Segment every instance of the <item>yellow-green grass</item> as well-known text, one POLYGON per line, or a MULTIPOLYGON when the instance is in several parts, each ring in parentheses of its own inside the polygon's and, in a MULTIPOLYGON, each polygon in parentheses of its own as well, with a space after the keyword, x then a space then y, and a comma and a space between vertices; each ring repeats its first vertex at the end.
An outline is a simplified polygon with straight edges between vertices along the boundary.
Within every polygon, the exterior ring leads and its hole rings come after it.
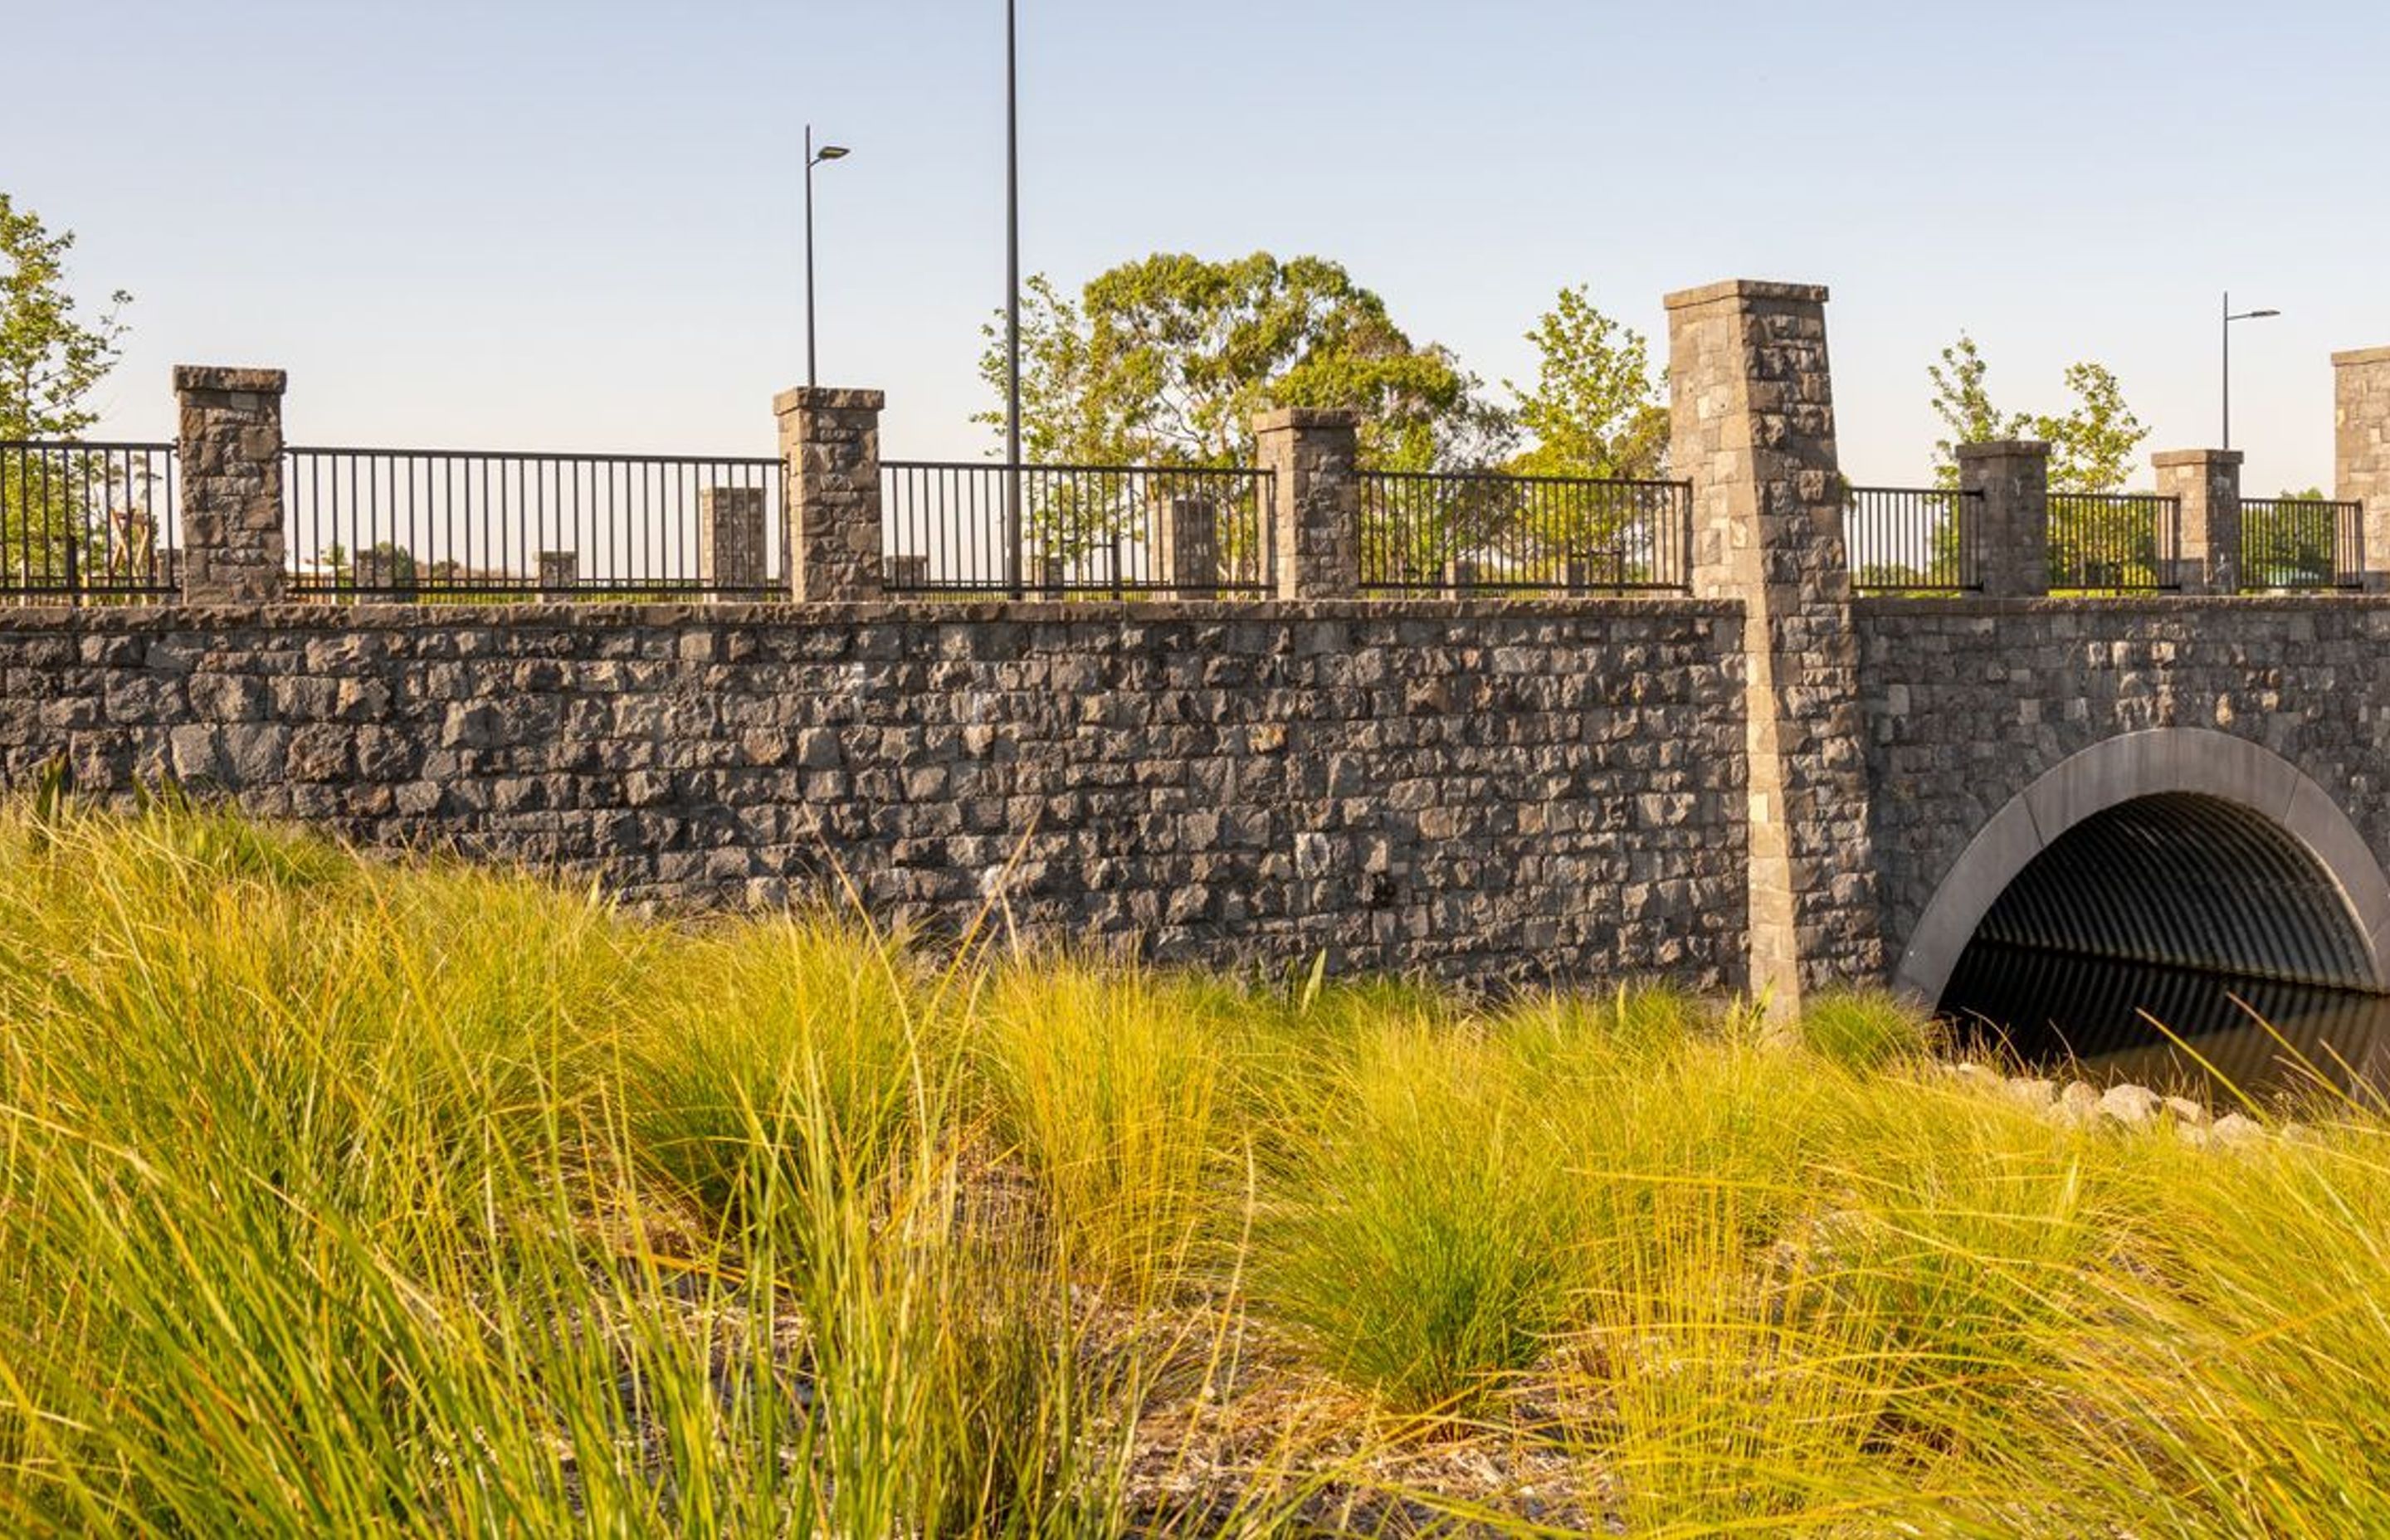
POLYGON ((1409 1533, 1450 1525, 1485 1534, 2365 1534, 2390 1526, 2390 1144, 2372 1114, 2309 1106, 2294 1136, 2204 1147, 2173 1126, 2074 1126, 1935 1065, 1927 1024, 1882 998, 1828 998, 1788 1031, 1754 1010, 1640 985, 1478 1003, 1409 984, 1262 983, 1156 973, 1086 956, 915 946, 830 913, 643 921, 572 888, 452 864, 377 860, 183 806, 117 817, 45 805, 0 811, 0 1533, 143 1534, 1017 1534, 1409 1533))

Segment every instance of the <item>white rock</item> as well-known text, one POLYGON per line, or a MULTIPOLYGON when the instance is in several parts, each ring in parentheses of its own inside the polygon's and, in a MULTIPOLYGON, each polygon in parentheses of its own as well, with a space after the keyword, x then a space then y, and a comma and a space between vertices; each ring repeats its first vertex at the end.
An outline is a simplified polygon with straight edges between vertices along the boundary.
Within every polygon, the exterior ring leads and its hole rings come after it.
POLYGON ((2209 1131, 2215 1142, 2220 1145, 2231 1145, 2243 1143, 2263 1137, 2264 1130, 2260 1124, 2238 1112, 2230 1112, 2216 1120, 2209 1131))
POLYGON ((2062 1117, 2074 1122, 2085 1122, 2095 1114, 2101 1102, 2101 1092, 2086 1082, 2075 1081, 2068 1084, 2060 1094, 2055 1108, 2062 1117))
POLYGON ((2146 1087, 2127 1084, 2112 1087, 2099 1099, 2098 1108, 2100 1115, 2128 1126, 2139 1126, 2153 1120, 2163 1101, 2157 1094, 2146 1087))
POLYGON ((2180 1097, 2169 1097, 2164 1099, 2164 1107, 2181 1125, 2193 1126, 2204 1125, 2209 1122, 2208 1110, 2201 1104, 2180 1097))

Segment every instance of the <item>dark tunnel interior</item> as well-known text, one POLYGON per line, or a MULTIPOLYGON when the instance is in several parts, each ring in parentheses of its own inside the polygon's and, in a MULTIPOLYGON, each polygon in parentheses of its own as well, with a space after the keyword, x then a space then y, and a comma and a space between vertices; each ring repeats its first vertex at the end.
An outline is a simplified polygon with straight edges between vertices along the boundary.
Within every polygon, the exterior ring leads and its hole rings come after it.
POLYGON ((2253 1012, 2325 1065, 2353 1061, 2366 1055, 2390 1011, 2377 989, 2365 940, 2337 883, 2300 841, 2259 812, 2217 798, 2177 792, 2128 801, 2075 825, 2036 857, 1997 900, 1955 968, 1939 1004, 1943 1015, 2032 1064, 2116 1056, 2128 1062, 2178 1053, 2167 1033, 2183 1037, 2228 1075, 2262 1083, 2280 1071, 2283 1046, 2257 1025, 2253 1012))

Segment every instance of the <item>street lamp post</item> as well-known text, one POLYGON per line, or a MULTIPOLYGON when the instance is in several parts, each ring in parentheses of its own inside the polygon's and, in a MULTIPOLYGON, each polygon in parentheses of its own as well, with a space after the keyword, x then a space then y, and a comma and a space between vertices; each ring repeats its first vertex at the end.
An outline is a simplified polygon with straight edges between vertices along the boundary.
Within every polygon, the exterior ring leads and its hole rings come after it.
POLYGON ((2230 449, 2230 325, 2238 320, 2278 317, 2281 313, 2274 309, 2261 309, 2236 314, 2231 311, 2229 290, 2223 294, 2222 311, 2221 393, 2221 448, 2230 449))
POLYGON ((1007 229, 1008 256, 1007 333, 1008 367, 1006 507, 1007 588, 1015 599, 1023 597, 1022 568, 1023 564, 1022 503, 1019 171, 1017 119, 1017 0, 1007 0, 1006 63, 1007 67, 1007 229))
POLYGON ((817 384, 816 351, 813 172, 817 164, 845 158, 850 152, 846 146, 824 145, 817 150, 814 148, 812 125, 805 126, 804 217, 807 383, 809 387, 817 384))

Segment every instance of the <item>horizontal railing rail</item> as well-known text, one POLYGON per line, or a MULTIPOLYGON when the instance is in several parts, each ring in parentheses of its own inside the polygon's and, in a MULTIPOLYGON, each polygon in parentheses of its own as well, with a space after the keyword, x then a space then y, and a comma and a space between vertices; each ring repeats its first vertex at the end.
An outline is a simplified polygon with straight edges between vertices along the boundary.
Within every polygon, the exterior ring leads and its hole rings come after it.
POLYGON ((295 446, 286 452, 284 487, 289 591, 302 597, 596 599, 703 596, 726 598, 785 596, 785 558, 779 516, 781 465, 777 458, 295 446), (713 550, 703 522, 709 498, 726 494, 747 500, 752 539, 732 562, 713 550))
POLYGON ((1270 591, 1275 560, 1270 471, 1244 468, 890 461, 881 463, 884 585, 889 593, 1022 594, 1063 596, 1257 595, 1270 591))
POLYGON ((2182 587, 2180 501, 2174 496, 2137 494, 2049 493, 2048 543, 2049 587, 2058 592, 2114 593, 2175 591, 2182 587))
POLYGON ((80 602, 87 600, 150 600, 179 596, 182 583, 176 450, 171 443, 0 440, 0 594, 80 602))
POLYGON ((2244 499, 2241 501, 2240 584, 2244 591, 2357 589, 2363 584, 2363 504, 2357 502, 2309 498, 2244 499))
POLYGON ((1360 584, 1364 591, 1620 592, 1690 589, 1690 483, 1673 481, 1516 476, 1486 472, 1407 472, 1377 470, 1358 474, 1360 584))
POLYGON ((1852 486, 1845 493, 1845 533, 1854 587, 1860 593, 1953 593, 1982 589, 1982 491, 1852 486))

